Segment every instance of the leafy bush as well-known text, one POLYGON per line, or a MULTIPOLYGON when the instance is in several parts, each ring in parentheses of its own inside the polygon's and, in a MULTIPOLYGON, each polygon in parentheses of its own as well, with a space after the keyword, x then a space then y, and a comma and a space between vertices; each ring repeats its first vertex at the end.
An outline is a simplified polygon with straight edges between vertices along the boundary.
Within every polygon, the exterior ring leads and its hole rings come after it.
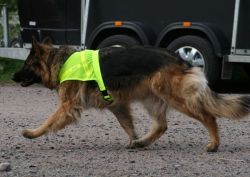
MULTIPOLYGON (((0 0, 0 5, 3 3, 7 3, 8 7, 8 11, 9 29, 9 38, 10 42, 14 39, 19 37, 20 33, 20 26, 18 17, 17 12, 17 5, 16 0, 10 0, 1 2, 3 0, 0 0)), ((0 42, 3 37, 3 30, 2 21, 0 21, 0 42)), ((0 6, 0 12, 1 12, 2 9, 2 6, 0 6)), ((1 17, 1 13, 0 14, 0 18, 1 17)))
POLYGON ((11 78, 15 72, 21 68, 23 64, 24 61, 19 60, 15 60, 11 59, 0 58, 0 82, 11 82, 11 78))

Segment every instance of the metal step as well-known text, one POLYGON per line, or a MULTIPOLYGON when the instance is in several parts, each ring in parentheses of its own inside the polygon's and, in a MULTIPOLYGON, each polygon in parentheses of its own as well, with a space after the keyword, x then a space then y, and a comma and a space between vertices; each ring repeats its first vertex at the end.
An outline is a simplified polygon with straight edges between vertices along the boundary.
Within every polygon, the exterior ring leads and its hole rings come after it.
POLYGON ((250 63, 250 56, 248 55, 228 55, 224 57, 226 63, 227 62, 231 62, 244 63, 250 63))

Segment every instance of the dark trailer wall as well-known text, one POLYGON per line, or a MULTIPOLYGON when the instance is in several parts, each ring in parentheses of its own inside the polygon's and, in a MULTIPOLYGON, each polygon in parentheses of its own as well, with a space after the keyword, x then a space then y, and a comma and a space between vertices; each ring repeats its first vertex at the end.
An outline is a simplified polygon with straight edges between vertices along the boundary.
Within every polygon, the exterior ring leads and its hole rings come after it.
POLYGON ((30 43, 32 34, 38 38, 43 38, 49 35, 53 40, 54 44, 60 45, 65 44, 76 45, 80 45, 80 38, 81 16, 81 0, 39 0, 41 1, 35 0, 18 0, 18 9, 21 27, 21 32, 22 38, 24 43, 30 43))
MULTIPOLYGON (((222 31, 228 40, 231 40, 232 35, 232 31, 234 12, 234 0, 159 0, 155 1, 149 0, 92 0, 90 8, 89 24, 87 34, 87 40, 91 35, 95 28, 103 22, 116 20, 135 21, 140 22, 147 26, 151 28, 156 36, 168 25, 174 22, 178 22, 189 21, 194 22, 209 23, 217 27, 221 31, 222 31)), ((153 43, 156 41, 152 41, 153 43)), ((229 43, 232 41, 228 41, 229 43)))
MULTIPOLYGON (((155 1, 147 0, 90 0, 90 8, 86 40, 87 44, 91 47, 89 41, 98 26, 105 22, 117 20, 138 22, 149 28, 154 34, 150 40, 151 44, 155 43, 157 36, 166 26, 174 22, 190 21, 195 22, 208 23, 218 28, 226 36, 229 44, 231 41, 233 20, 234 8, 234 0, 174 0, 159 0, 155 1)), ((44 0, 40 1, 28 0, 18 0, 19 13, 22 30, 22 37, 25 42, 29 43, 32 35, 39 37, 51 36, 53 39, 55 44, 63 44, 80 45, 81 31, 81 0, 44 0)))
POLYGON ((81 49, 85 47, 94 49, 114 45, 139 45, 137 44, 149 45, 149 44, 175 51, 185 60, 194 65, 202 68, 210 84, 214 84, 220 76, 224 79, 231 79, 233 63, 250 63, 250 0, 159 0, 155 1, 149 0, 44 0, 40 1, 36 0, 18 0, 19 11, 21 26, 21 35, 24 42, 24 47, 29 48, 31 40, 32 34, 41 40, 47 36, 51 37, 54 44, 59 45, 69 44, 81 49))
MULTIPOLYGON (((237 39, 236 48, 241 49, 250 49, 250 1, 248 0, 241 0, 240 8, 239 13, 239 21, 238 32, 237 39)), ((250 52, 247 53, 250 54, 250 52)))
POLYGON ((22 29, 21 35, 24 42, 24 47, 30 47, 25 43, 30 43, 32 34, 41 40, 47 36, 51 37, 54 44, 61 45, 67 44, 82 48, 85 47, 93 49, 114 45, 152 45, 169 49, 179 53, 180 56, 195 66, 201 67, 208 79, 209 83, 215 83, 220 74, 221 70, 220 64, 222 57, 230 54, 230 46, 232 37, 235 0, 159 0, 155 1, 145 0, 45 0, 41 1, 29 0, 18 0, 20 20, 22 29), (184 21, 193 22, 188 26, 182 26, 184 21), (90 2, 90 6, 87 6, 88 2, 90 2), (82 8, 82 4, 87 5, 82 8))

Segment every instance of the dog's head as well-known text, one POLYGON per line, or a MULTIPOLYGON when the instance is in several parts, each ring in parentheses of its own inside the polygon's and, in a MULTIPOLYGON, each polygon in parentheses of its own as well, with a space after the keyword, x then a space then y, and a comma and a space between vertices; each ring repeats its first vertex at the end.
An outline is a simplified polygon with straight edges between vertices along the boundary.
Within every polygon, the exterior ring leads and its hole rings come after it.
POLYGON ((30 51, 30 53, 25 61, 23 66, 20 70, 15 73, 12 79, 16 82, 21 84, 21 86, 26 87, 32 85, 32 84, 42 82, 40 81, 44 79, 41 77, 45 77, 42 75, 45 71, 46 73, 48 69, 46 62, 50 52, 51 48, 52 48, 51 41, 48 37, 41 43, 37 42, 37 41, 33 36, 32 41, 32 47, 30 51))

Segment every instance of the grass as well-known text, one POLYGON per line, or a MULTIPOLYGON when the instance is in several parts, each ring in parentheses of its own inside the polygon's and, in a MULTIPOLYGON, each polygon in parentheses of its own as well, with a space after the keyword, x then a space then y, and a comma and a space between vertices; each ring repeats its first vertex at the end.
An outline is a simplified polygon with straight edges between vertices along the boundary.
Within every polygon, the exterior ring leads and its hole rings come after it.
POLYGON ((11 79, 14 73, 22 67, 24 61, 18 60, 8 59, 4 58, 0 58, 0 82, 12 82, 11 79))

